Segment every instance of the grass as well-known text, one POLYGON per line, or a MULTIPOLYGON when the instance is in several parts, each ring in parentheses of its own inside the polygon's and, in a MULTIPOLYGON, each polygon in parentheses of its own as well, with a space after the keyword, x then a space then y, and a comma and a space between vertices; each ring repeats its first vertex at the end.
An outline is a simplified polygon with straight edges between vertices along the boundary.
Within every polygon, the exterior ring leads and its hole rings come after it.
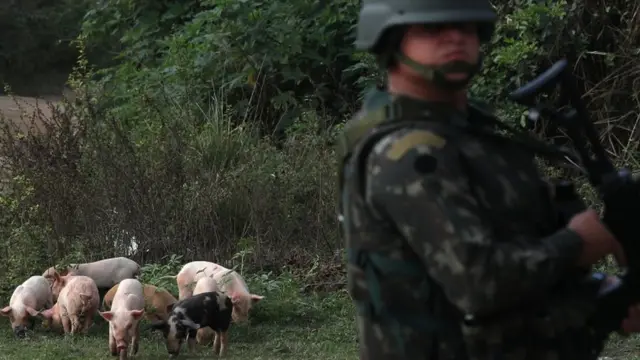
MULTIPOLYGON (((265 300, 256 307, 252 313, 251 326, 231 326, 227 359, 249 360, 302 359, 308 360, 319 359, 357 359, 357 348, 354 313, 349 299, 346 293, 334 294, 327 296, 301 294, 299 285, 291 279, 280 277, 272 279, 264 276, 258 284, 254 281, 249 284, 252 291, 265 295, 265 300)), ((108 328, 106 322, 97 316, 96 322, 87 336, 79 335, 66 337, 60 333, 44 329, 37 324, 36 328, 26 339, 20 340, 14 338, 9 322, 4 318, 0 319, 0 359, 59 360, 112 359, 108 349, 108 328)), ((168 357, 162 336, 145 328, 149 325, 143 321, 141 325, 142 340, 140 350, 136 359, 159 359, 168 357)), ((179 358, 192 359, 215 358, 211 348, 199 346, 195 354, 189 353, 184 343, 179 358)))
MULTIPOLYGON (((345 360, 358 358, 358 347, 353 306, 345 291, 328 295, 302 294, 300 284, 287 275, 273 277, 266 273, 247 279, 251 290, 266 297, 252 312, 250 326, 231 326, 229 347, 226 359, 251 360, 302 359, 345 360)), ((0 318, 0 360, 15 360, 19 359, 48 360, 113 359, 108 351, 107 323, 96 314, 96 321, 88 335, 66 336, 39 326, 24 339, 19 340, 14 337, 8 321, 4 317, 0 318)), ((625 338, 613 336, 603 356, 608 360, 640 360, 640 336, 625 338)), ((141 322, 141 344, 139 352, 135 359, 160 359, 169 357, 161 335, 148 329, 148 322, 141 322)), ((215 358, 211 348, 198 345, 196 352, 191 354, 183 343, 180 359, 206 359, 215 358)))
MULTIPOLYGON (((234 326, 231 331, 229 352, 226 358, 230 360, 312 359, 357 359, 357 347, 353 316, 348 312, 334 307, 341 306, 345 309, 349 309, 346 298, 336 299, 309 299, 306 304, 279 319, 268 319, 268 309, 256 309, 256 316, 249 327, 234 326), (305 319, 298 316, 304 314, 310 315, 305 319)), ((96 323, 87 337, 82 335, 65 337, 61 334, 39 328, 29 334, 27 339, 19 340, 15 339, 7 320, 0 321, 0 359, 60 360, 99 359, 112 359, 108 352, 107 333, 107 324, 102 320, 96 317, 96 323)), ((625 339, 613 337, 604 356, 614 360, 640 360, 640 338, 636 337, 625 339)), ((140 351, 136 359, 152 359, 169 358, 160 335, 144 330, 146 323, 141 323, 143 334, 140 351)), ((210 348, 198 346, 196 353, 189 353, 184 343, 180 358, 189 359, 210 359, 214 357, 210 348)))

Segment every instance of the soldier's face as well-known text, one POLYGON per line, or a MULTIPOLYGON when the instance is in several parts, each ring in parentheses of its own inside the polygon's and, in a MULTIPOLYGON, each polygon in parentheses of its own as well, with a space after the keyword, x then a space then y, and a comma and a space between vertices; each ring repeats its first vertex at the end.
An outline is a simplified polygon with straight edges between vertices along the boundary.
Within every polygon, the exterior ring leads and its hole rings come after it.
MULTIPOLYGON (((401 45, 401 51, 410 58, 424 65, 442 65, 454 61, 463 61, 474 64, 479 60, 480 44, 477 25, 472 23, 461 23, 459 24, 415 25, 408 28, 401 45)), ((449 74, 449 78, 453 80, 463 79, 468 75, 464 74, 449 74)))

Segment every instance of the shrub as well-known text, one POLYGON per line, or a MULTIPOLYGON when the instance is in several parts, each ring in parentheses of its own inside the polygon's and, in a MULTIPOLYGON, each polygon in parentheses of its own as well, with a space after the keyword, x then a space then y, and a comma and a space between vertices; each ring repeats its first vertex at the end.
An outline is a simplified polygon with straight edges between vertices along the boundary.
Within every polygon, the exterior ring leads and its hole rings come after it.
MULTIPOLYGON (((347 0, 328 3, 307 0, 237 2, 128 0, 115 2, 91 2, 78 39, 79 59, 69 84, 78 96, 50 117, 35 115, 42 128, 23 132, 7 121, 0 148, 7 174, 1 199, 3 243, 1 247, 12 263, 2 275, 12 286, 27 273, 40 273, 45 266, 62 261, 85 261, 120 255, 129 256, 144 264, 166 261, 166 254, 181 256, 180 261, 209 260, 225 263, 242 254, 243 267, 278 272, 285 266, 303 268, 322 263, 317 278, 342 277, 342 245, 334 215, 336 197, 335 156, 331 146, 340 125, 356 109, 364 87, 381 82, 381 75, 370 55, 352 52, 352 39, 359 3, 347 0), (85 52, 88 43, 92 54, 103 54, 99 62, 85 52)), ((496 104, 497 111, 507 122, 520 122, 524 110, 505 101, 505 94, 528 81, 563 55, 573 61, 587 100, 609 151, 620 164, 634 165, 637 157, 635 122, 638 117, 637 48, 637 4, 631 1, 495 1, 501 17, 494 40, 486 49, 485 65, 471 92, 496 104)), ((546 138, 559 137, 542 126, 537 133, 546 138)), ((311 283, 339 284, 342 280, 306 280, 311 283)), ((586 185, 583 194, 593 200, 586 185)), ((560 171, 556 176, 574 176, 560 171)))

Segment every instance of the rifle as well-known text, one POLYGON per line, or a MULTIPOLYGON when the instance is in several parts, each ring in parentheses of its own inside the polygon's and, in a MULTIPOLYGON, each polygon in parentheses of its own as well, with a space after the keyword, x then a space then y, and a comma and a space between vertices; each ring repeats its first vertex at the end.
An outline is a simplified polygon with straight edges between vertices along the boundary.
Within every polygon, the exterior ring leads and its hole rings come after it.
MULTIPOLYGON (((607 155, 605 150, 599 141, 595 127, 589 119, 587 109, 577 88, 577 81, 569 70, 567 60, 563 59, 557 62, 538 77, 510 94, 510 98, 517 103, 529 107, 529 120, 536 121, 542 117, 546 117, 566 132, 580 158, 581 164, 591 185, 596 189, 605 209, 603 219, 604 223, 620 243, 627 260, 627 269, 621 276, 621 282, 604 290, 599 293, 597 308, 588 325, 595 331, 598 354, 602 349, 611 332, 620 330, 622 320, 626 318, 629 306, 640 301, 640 241, 637 226, 637 218, 640 214, 640 185, 632 176, 628 168, 617 169, 607 155), (555 106, 536 101, 537 96, 544 93, 548 94, 559 88, 561 105, 555 106)), ((593 274, 589 281, 599 280, 596 276, 601 274, 593 274)))

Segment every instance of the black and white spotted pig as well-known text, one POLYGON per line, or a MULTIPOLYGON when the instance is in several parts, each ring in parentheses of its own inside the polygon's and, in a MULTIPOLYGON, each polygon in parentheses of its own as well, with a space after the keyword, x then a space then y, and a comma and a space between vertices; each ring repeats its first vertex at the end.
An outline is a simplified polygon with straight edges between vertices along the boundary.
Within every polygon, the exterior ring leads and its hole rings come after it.
POLYGON ((220 292, 204 292, 182 300, 168 307, 169 315, 166 321, 158 321, 151 324, 153 329, 161 331, 165 337, 168 354, 178 356, 182 344, 188 334, 188 346, 191 351, 195 350, 196 335, 199 328, 210 327, 215 333, 213 348, 218 355, 223 356, 226 352, 228 342, 227 333, 231 323, 233 306, 231 298, 220 292))

